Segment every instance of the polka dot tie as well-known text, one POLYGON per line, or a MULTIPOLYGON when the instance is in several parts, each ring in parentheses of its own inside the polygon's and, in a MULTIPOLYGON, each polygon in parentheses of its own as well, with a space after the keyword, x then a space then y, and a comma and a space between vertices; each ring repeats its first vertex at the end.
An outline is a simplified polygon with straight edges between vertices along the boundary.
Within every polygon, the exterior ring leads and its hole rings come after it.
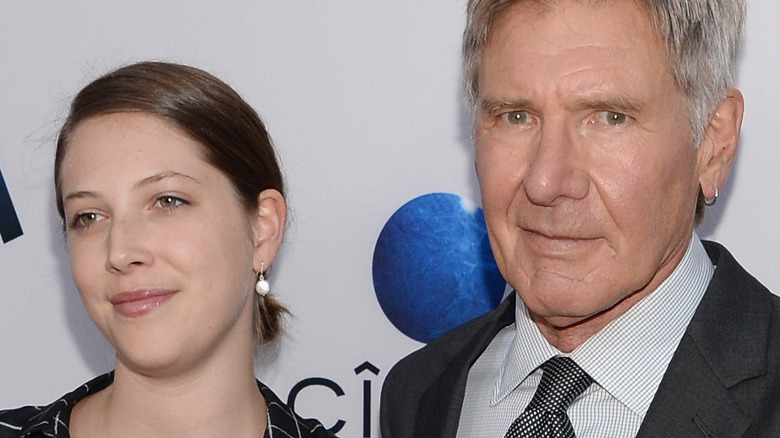
POLYGON ((514 421, 506 433, 504 438, 575 438, 575 434, 566 411, 576 397, 582 394, 592 383, 593 379, 570 358, 557 356, 550 359, 542 365, 543 374, 538 387, 530 403, 523 413, 514 421))

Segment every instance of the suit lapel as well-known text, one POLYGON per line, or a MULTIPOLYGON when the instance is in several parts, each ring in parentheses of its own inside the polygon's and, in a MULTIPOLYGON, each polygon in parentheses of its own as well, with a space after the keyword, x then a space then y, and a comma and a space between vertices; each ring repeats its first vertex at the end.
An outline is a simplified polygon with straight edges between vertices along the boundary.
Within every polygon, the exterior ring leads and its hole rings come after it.
POLYGON ((641 427, 636 438, 677 437, 741 437, 749 424, 749 419, 735 403, 722 383, 712 371, 705 357, 700 354, 692 339, 686 335, 683 339, 669 367, 641 427))
POLYGON ((751 422, 729 392, 732 387, 748 379, 764 374, 766 369, 766 355, 772 306, 771 297, 751 292, 764 288, 737 264, 723 247, 707 242, 704 246, 717 268, 709 287, 673 357, 637 436, 639 438, 684 436, 727 437, 742 437, 751 422))
POLYGON ((498 332, 504 327, 514 322, 515 291, 499 305, 499 307, 487 315, 487 319, 470 340, 456 340, 462 348, 451 356, 444 370, 430 387, 423 393, 419 405, 414 436, 444 438, 456 436, 468 374, 472 365, 487 347, 498 332))

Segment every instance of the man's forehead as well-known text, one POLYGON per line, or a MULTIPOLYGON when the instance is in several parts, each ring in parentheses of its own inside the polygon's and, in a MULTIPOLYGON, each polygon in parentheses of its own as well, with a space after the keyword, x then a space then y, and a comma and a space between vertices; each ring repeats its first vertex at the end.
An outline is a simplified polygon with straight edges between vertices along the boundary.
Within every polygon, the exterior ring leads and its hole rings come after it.
MULTIPOLYGON (((663 39, 647 7, 650 0, 518 0, 509 3, 497 13, 494 16, 489 28, 487 43, 488 46, 493 39, 497 28, 506 21, 508 16, 518 17, 525 21, 532 21, 547 18, 565 8, 567 15, 572 10, 582 10, 581 6, 585 6, 589 11, 598 10, 606 6, 603 11, 610 11, 609 6, 616 5, 611 12, 616 9, 621 11, 627 19, 636 20, 639 15, 639 20, 645 19, 645 23, 649 24, 659 38, 663 39), (626 7, 625 4, 634 6, 634 8, 626 7), (574 8, 568 7, 571 5, 579 6, 574 8)), ((598 23, 598 27, 609 26, 613 27, 619 24, 614 21, 615 17, 613 13, 607 23, 598 23)))
POLYGON ((506 13, 507 10, 514 8, 521 8, 526 12, 530 14, 544 14, 553 12, 562 5, 571 4, 580 4, 588 6, 598 6, 607 5, 613 3, 631 3, 635 5, 644 12, 649 20, 651 19, 650 10, 652 4, 652 0, 516 0, 513 2, 507 2, 503 10, 496 15, 496 20, 506 13))
POLYGON ((677 88, 663 45, 650 21, 644 21, 645 13, 636 7, 634 0, 558 0, 569 5, 560 16, 540 16, 538 27, 533 17, 527 18, 521 10, 508 11, 509 15, 496 22, 492 37, 485 49, 480 67, 478 101, 515 100, 515 95, 506 96, 508 89, 527 99, 541 90, 562 92, 579 106, 599 106, 598 102, 612 102, 608 106, 621 108, 638 107, 648 97, 636 90, 648 91, 659 88, 661 83, 677 88), (616 101, 631 102, 617 106, 616 101), (594 2, 602 6, 590 7, 594 2), (620 5, 610 9, 610 4, 620 5), (673 78, 668 85, 667 78, 673 78), (604 26, 605 21, 612 25, 604 26))
MULTIPOLYGON (((496 40, 496 29, 500 27, 509 16, 520 17, 524 20, 532 21, 537 18, 544 19, 548 14, 553 14, 561 8, 567 5, 582 5, 596 8, 613 4, 629 4, 634 5, 649 26, 664 48, 665 56, 668 61, 668 52, 666 48, 665 39, 656 22, 648 12, 648 4, 653 0, 518 0, 511 3, 495 16, 491 24, 484 49, 489 50, 495 47, 494 43, 502 44, 496 40)), ((632 19, 636 19, 636 14, 626 13, 626 18, 630 15, 632 19)), ((605 25, 614 26, 618 24, 612 20, 605 25)), ((598 23, 599 28, 606 23, 598 23)), ((636 22, 630 28, 635 29, 636 22)), ((509 24, 510 28, 517 25, 509 24)))

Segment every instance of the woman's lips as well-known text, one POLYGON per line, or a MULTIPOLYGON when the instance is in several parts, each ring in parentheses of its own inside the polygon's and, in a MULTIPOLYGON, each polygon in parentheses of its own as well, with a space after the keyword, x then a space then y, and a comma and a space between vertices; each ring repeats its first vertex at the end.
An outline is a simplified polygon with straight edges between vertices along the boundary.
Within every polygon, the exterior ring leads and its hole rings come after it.
POLYGON ((178 291, 174 290, 160 289, 140 289, 131 291, 124 291, 117 294, 110 299, 115 311, 124 316, 129 317, 135 317, 143 315, 151 311, 165 302, 173 296, 178 291))

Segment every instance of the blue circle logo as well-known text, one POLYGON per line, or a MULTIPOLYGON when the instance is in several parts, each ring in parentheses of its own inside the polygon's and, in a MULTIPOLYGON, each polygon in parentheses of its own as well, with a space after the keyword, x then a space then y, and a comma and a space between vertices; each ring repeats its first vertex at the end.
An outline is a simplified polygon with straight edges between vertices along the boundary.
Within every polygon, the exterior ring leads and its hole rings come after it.
POLYGON ((374 288, 380 305, 387 318, 403 333, 419 342, 428 342, 452 328, 497 307, 501 300, 506 284, 497 268, 490 248, 482 210, 452 193, 431 193, 416 198, 406 203, 393 214, 382 229, 374 251, 372 272, 374 288))

